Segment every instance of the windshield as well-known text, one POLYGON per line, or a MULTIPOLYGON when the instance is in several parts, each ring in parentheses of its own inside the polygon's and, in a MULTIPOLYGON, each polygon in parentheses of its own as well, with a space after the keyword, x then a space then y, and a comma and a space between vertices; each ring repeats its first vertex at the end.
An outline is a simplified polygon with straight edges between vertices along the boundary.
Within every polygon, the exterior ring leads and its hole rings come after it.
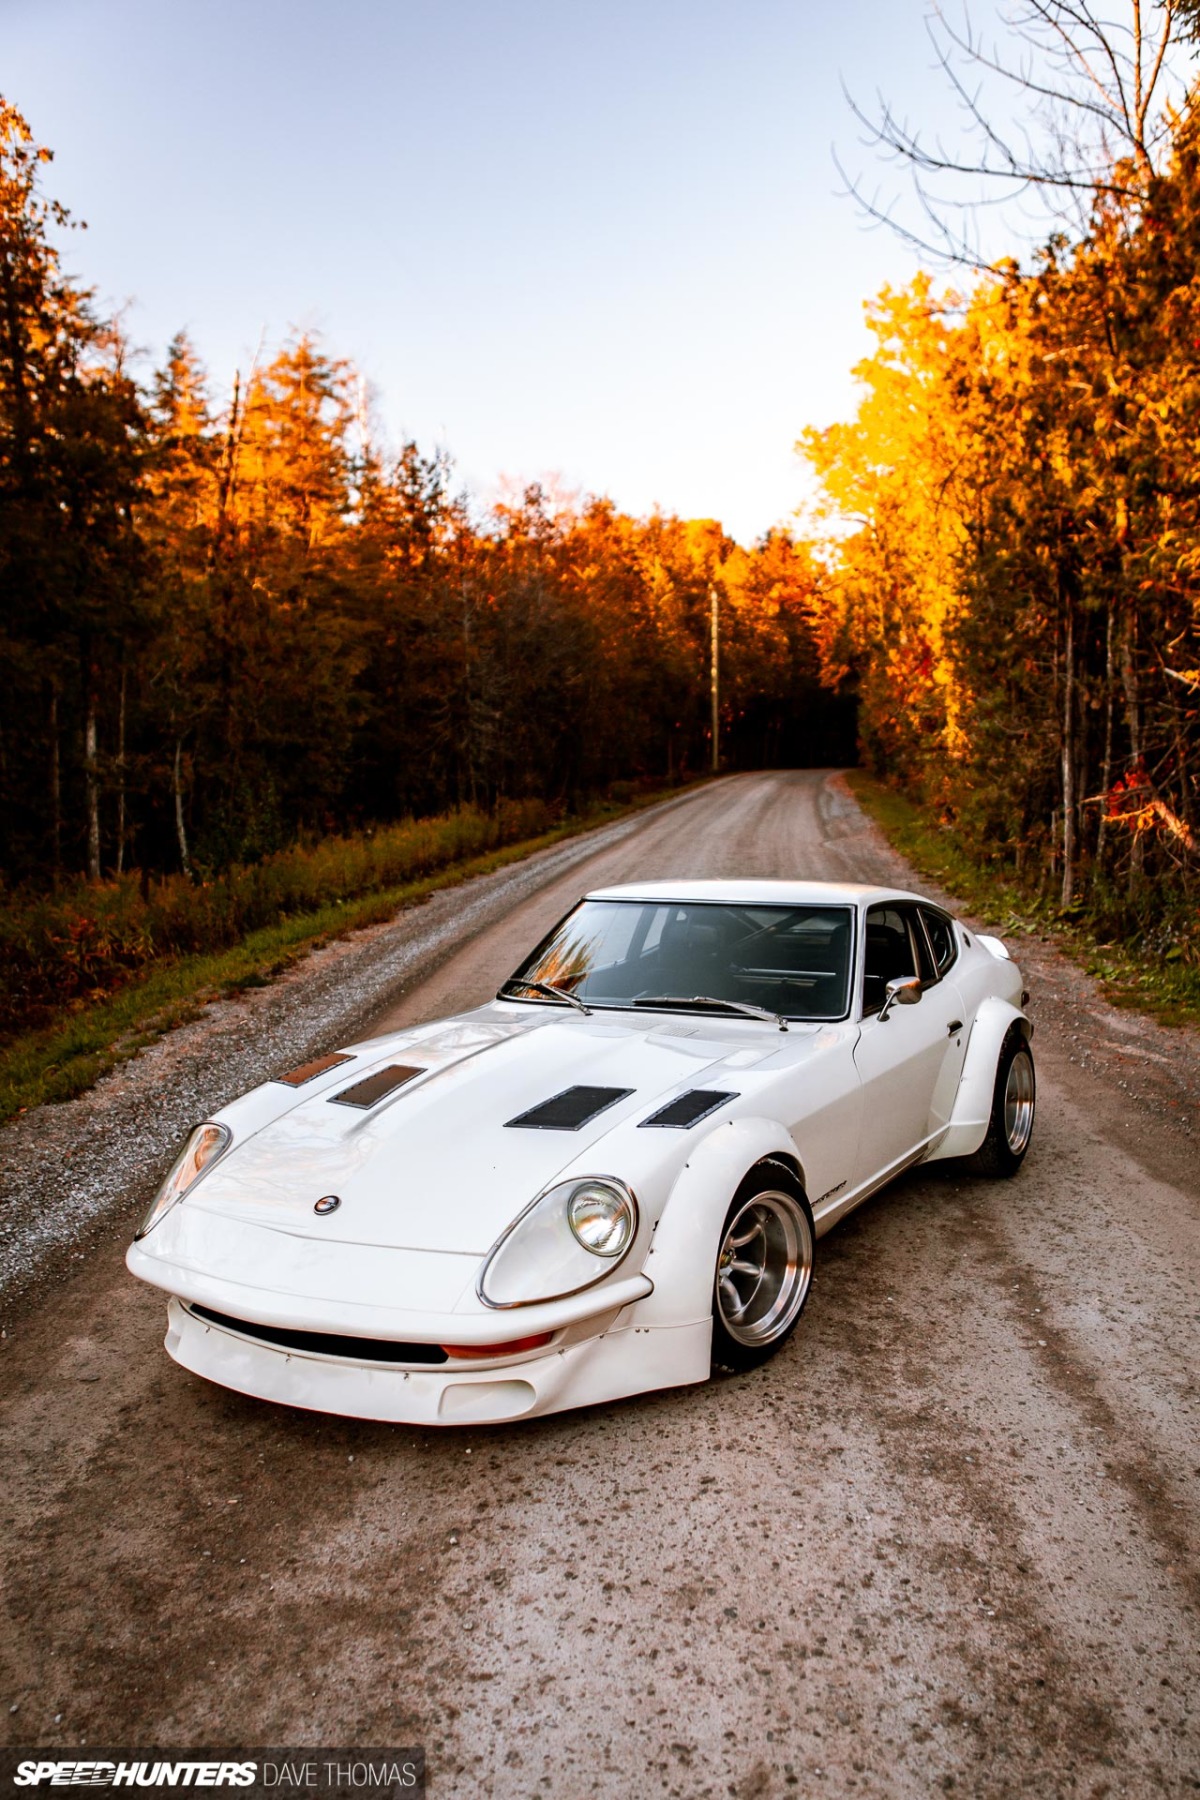
MULTIPOLYGON (((592 1006, 630 1009, 678 1003, 680 1011, 699 999, 763 1011, 796 1020, 832 1020, 847 1016, 852 937, 850 908, 807 905, 763 905, 590 900, 582 902, 543 942, 501 991, 504 996, 557 1004, 548 987, 592 1006), (542 983, 541 995, 526 984, 542 983)), ((695 1007, 690 1010, 721 1011, 720 1006, 695 1007)))

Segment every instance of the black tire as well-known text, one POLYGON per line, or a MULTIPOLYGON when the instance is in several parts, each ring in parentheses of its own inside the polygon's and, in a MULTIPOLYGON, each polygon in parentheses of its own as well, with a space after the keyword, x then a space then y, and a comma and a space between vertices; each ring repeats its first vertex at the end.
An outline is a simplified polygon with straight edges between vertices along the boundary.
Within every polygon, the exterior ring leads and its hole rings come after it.
POLYGON ((998 1061, 988 1132, 981 1147, 967 1163, 972 1172, 991 1178, 1012 1178, 1021 1167, 1031 1141, 1036 1105, 1036 1079, 1030 1044, 1019 1026, 1013 1025, 1004 1039, 998 1061))
POLYGON ((714 1372, 741 1373, 765 1363, 787 1340, 796 1327, 811 1288, 815 1234, 811 1212, 798 1180, 784 1164, 768 1160, 756 1166, 740 1185, 727 1212, 718 1247, 713 1290, 712 1365, 714 1372))

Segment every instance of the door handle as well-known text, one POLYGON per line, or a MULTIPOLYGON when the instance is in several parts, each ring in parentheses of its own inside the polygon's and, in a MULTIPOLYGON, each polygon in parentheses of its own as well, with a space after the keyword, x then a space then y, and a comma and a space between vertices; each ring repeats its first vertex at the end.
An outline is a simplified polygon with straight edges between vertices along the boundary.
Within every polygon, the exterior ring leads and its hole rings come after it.
POLYGON ((947 1030, 949 1036, 953 1036, 962 1029, 963 1023, 961 1020, 954 1020, 949 1023, 947 1030))

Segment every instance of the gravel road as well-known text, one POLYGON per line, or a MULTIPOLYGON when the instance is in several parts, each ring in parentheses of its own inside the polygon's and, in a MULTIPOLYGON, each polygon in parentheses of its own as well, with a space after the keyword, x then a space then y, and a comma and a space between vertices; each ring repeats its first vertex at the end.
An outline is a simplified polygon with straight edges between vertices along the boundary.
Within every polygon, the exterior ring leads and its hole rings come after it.
POLYGON ((0 1134, 3 1512, 0 1731, 14 1744, 425 1744, 434 1797, 681 1796, 1152 1796, 1200 1793, 1200 1272, 1197 1037, 1112 1010, 1080 972, 1037 939, 1014 946, 1032 991, 1040 1085, 1036 1145, 1015 1183, 984 1183, 947 1164, 916 1172, 857 1212, 818 1247, 818 1276, 802 1328, 774 1362, 748 1376, 511 1427, 442 1434, 288 1413, 199 1383, 165 1358, 160 1298, 127 1277, 120 1257, 132 1223, 181 1129, 241 1089, 340 1040, 480 1001, 581 890, 615 879, 672 875, 792 875, 913 882, 833 774, 735 776, 458 889, 313 955, 276 985, 215 1006, 70 1104, 33 1113, 0 1134))

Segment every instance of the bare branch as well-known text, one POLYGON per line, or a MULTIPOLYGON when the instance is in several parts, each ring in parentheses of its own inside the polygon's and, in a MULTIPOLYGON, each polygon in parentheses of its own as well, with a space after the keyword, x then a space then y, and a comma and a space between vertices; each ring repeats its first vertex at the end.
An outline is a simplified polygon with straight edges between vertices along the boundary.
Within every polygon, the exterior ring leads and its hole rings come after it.
POLYGON ((1200 0, 1159 0, 1152 29, 1143 16, 1143 0, 1113 0, 1128 16, 1103 18, 1090 0, 1017 0, 1006 16, 1011 52, 985 44, 964 1, 961 20, 950 17, 941 0, 936 0, 926 26, 938 67, 964 121, 964 144, 957 149, 903 120, 883 95, 868 110, 847 93, 847 104, 877 156, 908 171, 909 198, 920 218, 915 226, 903 217, 902 197, 868 199, 835 158, 848 190, 872 221, 885 223, 911 244, 951 261, 989 267, 979 239, 978 216, 981 208, 1015 206, 1045 235, 1046 221, 1074 236, 1085 233, 1098 203, 1109 202, 1134 219, 1157 172, 1157 160, 1170 140, 1175 107, 1186 91, 1184 72, 1172 52, 1194 28, 1200 34, 1200 0), (989 82, 1020 97, 1016 111, 993 101, 989 82), (972 219, 967 229, 951 218, 972 219))

